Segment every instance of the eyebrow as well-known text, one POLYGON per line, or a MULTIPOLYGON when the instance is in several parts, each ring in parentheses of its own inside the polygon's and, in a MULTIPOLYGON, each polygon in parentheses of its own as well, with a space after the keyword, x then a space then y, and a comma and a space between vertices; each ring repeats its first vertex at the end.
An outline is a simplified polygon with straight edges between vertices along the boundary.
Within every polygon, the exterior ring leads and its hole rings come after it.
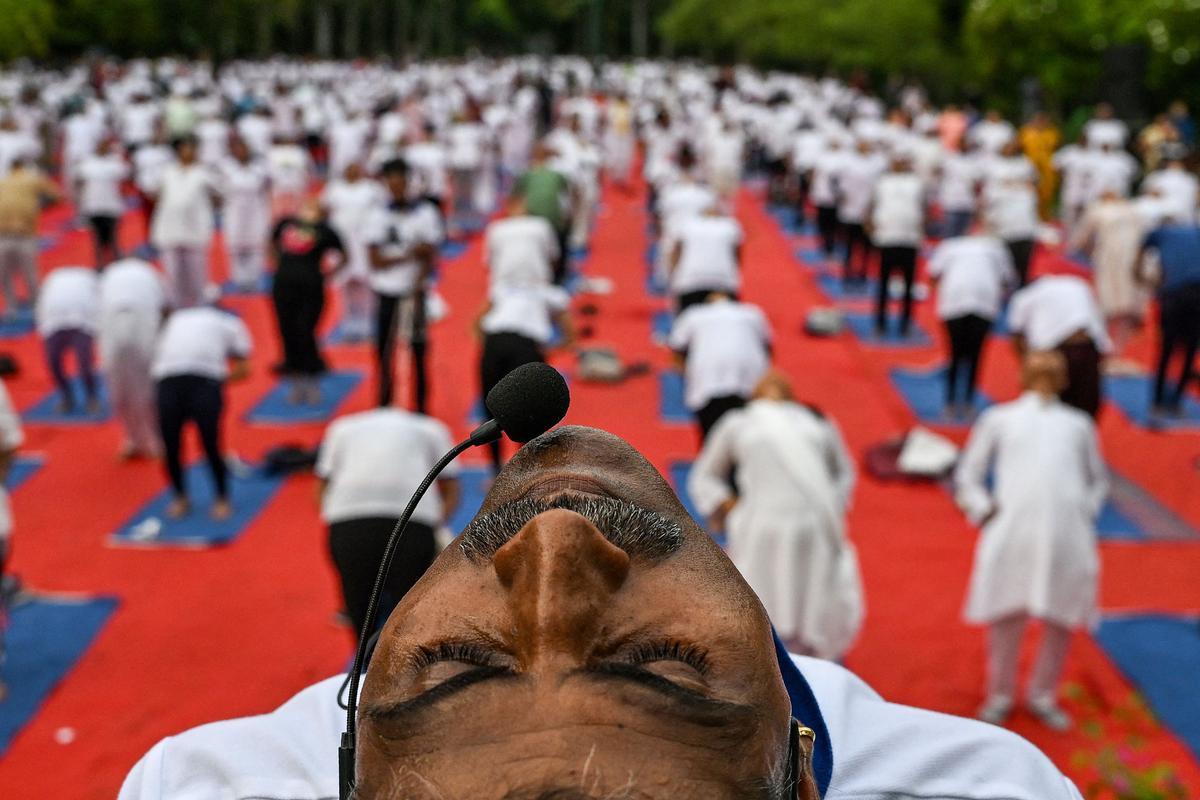
MULTIPOLYGON (((703 727, 722 727, 746 722, 756 714, 753 706, 709 697, 685 688, 638 666, 619 662, 606 662, 572 671, 567 677, 580 677, 595 681, 631 684, 656 694, 665 704, 651 710, 658 711, 666 710, 671 714, 703 727)), ((413 725, 421 714, 434 709, 447 700, 478 684, 494 681, 519 681, 523 676, 504 667, 483 666, 455 676, 408 700, 372 704, 363 709, 363 715, 373 720, 413 725)))

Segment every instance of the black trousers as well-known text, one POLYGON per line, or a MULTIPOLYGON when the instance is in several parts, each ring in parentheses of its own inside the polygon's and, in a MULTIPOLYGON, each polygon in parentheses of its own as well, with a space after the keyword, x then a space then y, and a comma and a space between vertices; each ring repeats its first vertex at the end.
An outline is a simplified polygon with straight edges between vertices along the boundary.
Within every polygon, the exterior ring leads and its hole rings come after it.
POLYGON ((1154 392, 1154 405, 1175 410, 1181 408, 1188 383, 1195 377, 1194 363, 1200 343, 1200 284, 1192 284, 1160 294, 1160 348, 1154 392), (1169 365, 1176 352, 1181 352, 1183 359, 1176 386, 1168 398, 1166 388, 1169 365))
POLYGON ((180 497, 187 497, 187 491, 181 459, 182 434, 186 424, 191 421, 197 428, 212 477, 217 498, 228 499, 228 477, 226 464, 220 446, 220 424, 224 406, 222 385, 220 381, 200 375, 176 375, 159 380, 157 384, 157 408, 161 435, 163 440, 166 470, 175 494, 180 497))
POLYGON ((1095 419, 1098 415, 1102 399, 1101 364, 1101 355, 1094 342, 1089 339, 1085 341, 1065 343, 1056 348, 1066 359, 1068 387, 1060 393, 1060 399, 1065 403, 1087 413, 1095 419))
MULTIPOLYGON (((543 362, 545 359, 542 347, 534 340, 519 334, 508 332, 488 333, 484 339, 483 348, 480 361, 480 373, 482 394, 484 398, 501 380, 516 368, 526 363, 543 362)), ((502 462, 501 442, 498 440, 490 443, 493 468, 498 471, 502 462)))
MULTIPOLYGON (((392 404, 394 392, 394 359, 398 309, 405 296, 396 296, 377 293, 376 357, 377 365, 379 406, 388 406, 392 404)), ((425 320, 425 308, 422 294, 414 302, 412 325, 409 337, 413 366, 413 410, 426 414, 428 397, 427 358, 427 336, 425 320)))
POLYGON ((119 218, 110 216, 92 216, 88 218, 93 236, 96 268, 100 269, 110 263, 119 259, 120 255, 117 243, 117 231, 119 218))
POLYGON ((1025 286, 1028 282, 1031 262, 1034 250, 1034 240, 1029 240, 1005 241, 1009 251, 1018 277, 1018 286, 1025 286))
POLYGON ((865 282, 867 278, 872 247, 862 223, 844 222, 840 225, 846 249, 844 264, 843 280, 847 283, 860 283, 865 282))
POLYGON ((295 375, 315 375, 325 372, 326 365, 318 347, 316 332, 325 305, 325 295, 323 281, 289 279, 276 274, 272 287, 272 298, 283 351, 283 373, 295 375))
POLYGON ((983 347, 993 321, 974 314, 968 314, 963 316, 944 320, 950 348, 946 386, 946 404, 953 405, 957 400, 960 369, 965 369, 966 373, 962 396, 966 403, 973 404, 976 394, 977 379, 983 347))
POLYGON ((564 222, 562 226, 556 229, 559 251, 558 257, 553 266, 552 279, 555 284, 561 286, 565 284, 570 273, 570 265, 571 253, 569 236, 571 228, 570 222, 564 222))
POLYGON ((902 276, 904 283, 904 292, 900 325, 900 336, 907 336, 911 323, 913 300, 913 288, 916 271, 917 248, 908 246, 888 246, 880 248, 880 268, 875 313, 875 325, 877 333, 882 334, 887 330, 888 314, 888 283, 893 272, 897 272, 902 276))
POLYGON ((744 407, 746 403, 746 398, 736 395, 726 395, 710 399, 705 405, 695 412, 696 419, 699 430, 701 445, 705 441, 712 428, 726 412, 744 407))
POLYGON ((832 257, 836 246, 839 229, 836 207, 817 206, 816 210, 817 214, 816 222, 821 242, 822 250, 826 257, 832 257))
POLYGON ((681 313, 690 306, 697 305, 705 303, 710 295, 715 292, 720 292, 729 296, 735 300, 739 299, 737 293, 730 290, 722 288, 710 287, 682 293, 675 298, 676 308, 676 314, 681 313))
MULTIPOLYGON (((365 620, 367 607, 387 541, 399 518, 367 517, 334 522, 329 525, 329 544, 331 556, 340 579, 344 604, 357 639, 365 620)), ((380 599, 377 627, 383 624, 402 597, 420 578, 436 558, 437 550, 433 528, 426 524, 410 521, 397 547, 380 599)))

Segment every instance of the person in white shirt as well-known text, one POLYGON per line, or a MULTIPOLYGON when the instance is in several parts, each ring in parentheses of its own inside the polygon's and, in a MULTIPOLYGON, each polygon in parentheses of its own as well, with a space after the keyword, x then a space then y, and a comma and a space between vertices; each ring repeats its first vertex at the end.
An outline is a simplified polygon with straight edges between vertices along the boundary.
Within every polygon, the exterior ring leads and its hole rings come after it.
MULTIPOLYGON (((19 414, 15 410, 3 380, 0 380, 0 663, 5 659, 5 651, 4 632, 7 612, 6 599, 3 595, 6 576, 6 568, 11 552, 13 523, 6 483, 17 449, 25 442, 19 414)), ((7 685, 0 679, 0 702, 7 696, 7 685)))
POLYGON ((321 203, 329 215, 329 223, 341 238, 345 253, 345 261, 335 280, 342 293, 343 309, 341 332, 345 340, 351 342, 365 341, 370 337, 375 298, 370 285, 371 271, 363 221, 368 220, 387 204, 387 193, 378 182, 366 177, 360 163, 351 162, 341 177, 327 183, 321 195, 321 203))
MULTIPOLYGON (((556 325, 560 334, 558 348, 571 349, 575 340, 574 328, 570 314, 570 295, 561 287, 545 282, 492 284, 487 301, 477 317, 476 330, 482 341, 480 361, 481 396, 485 398, 496 385, 513 370, 526 363, 545 362, 547 348, 551 345, 556 325)), ((502 443, 497 439, 490 446, 494 472, 498 472, 502 464, 502 443)))
POLYGON ((162 187, 163 174, 168 166, 176 160, 175 152, 165 141, 160 134, 137 149, 132 155, 133 181, 139 196, 141 214, 143 218, 147 235, 150 233, 157 199, 162 187))
POLYGON ((124 108, 120 115, 120 135, 126 150, 131 154, 154 139, 161 119, 161 113, 158 105, 147 93, 138 91, 134 94, 129 105, 124 108))
POLYGON ((983 119, 975 123, 968 131, 967 138, 973 144, 984 154, 997 154, 1016 137, 1016 131, 1012 124, 1007 121, 997 110, 989 110, 983 119))
POLYGON ((440 211, 425 200, 409 200, 407 163, 397 158, 383 166, 381 176, 390 195, 388 205, 375 211, 366 224, 366 239, 371 270, 370 282, 377 300, 376 337, 377 378, 379 405, 390 406, 393 400, 395 345, 399 329, 403 325, 412 355, 414 410, 425 414, 428 396, 426 294, 427 282, 432 271, 437 251, 444 237, 440 211))
POLYGON ((223 200, 223 238, 229 261, 230 276, 235 286, 242 291, 258 291, 265 273, 267 243, 271 233, 272 209, 270 176, 266 164, 260 159, 255 159, 246 143, 239 138, 233 138, 229 146, 230 154, 219 166, 220 189, 223 200))
POLYGON ((840 232, 838 221, 838 195, 837 178, 844 159, 853 157, 843 146, 843 141, 840 135, 830 133, 825 137, 823 149, 816 155, 811 173, 809 195, 816 210, 816 223, 823 253, 827 261, 832 259, 840 232))
MULTIPOLYGON (((234 134, 228 122, 222 116, 207 116, 197 124, 195 133, 198 143, 198 157, 201 162, 212 169, 219 168, 223 161, 228 157, 231 138, 234 134)), ((244 145, 250 146, 243 140, 244 145)))
POLYGON ((990 182, 984 194, 984 217, 989 228, 1004 241, 1009 249, 1020 287, 1028 282, 1040 219, 1038 211, 1038 196, 1034 182, 1023 177, 1016 177, 990 182))
POLYGON ((156 382, 156 402, 166 470, 174 495, 165 513, 170 519, 180 519, 191 511, 182 460, 181 447, 184 427, 190 422, 197 428, 213 481, 215 498, 210 514, 214 520, 227 520, 232 514, 229 496, 228 471, 221 447, 221 424, 225 408, 224 383, 244 379, 249 373, 249 358, 252 346, 249 330, 239 318, 228 312, 212 306, 199 306, 173 311, 164 325, 156 348, 151 373, 156 382))
MULTIPOLYGON (((603 797, 686 798, 954 798, 964 800, 1079 800, 1080 794, 1048 759, 1022 738, 995 726, 887 702, 854 675, 830 661, 788 655, 773 635, 767 612, 719 546, 689 516, 663 477, 630 444, 601 430, 565 426, 521 448, 493 485, 478 516, 388 617, 363 683, 350 782, 362 798, 579 796, 582 765, 588 765, 584 792, 603 797)), ((272 713, 205 726, 161 741, 130 771, 118 800, 258 796, 309 798, 339 796, 337 746, 347 718, 337 699, 346 677, 340 674, 306 689, 272 713)))
POLYGON ((247 144, 256 157, 266 157, 271 148, 273 132, 269 108, 264 105, 259 105, 252 111, 238 118, 235 126, 238 134, 247 144))
POLYGON ((1113 190, 1108 190, 1087 211, 1070 238, 1069 249, 1087 254, 1093 267, 1093 281, 1100 308, 1108 323, 1115 359, 1145 319, 1151 295, 1138 279, 1137 273, 1144 237, 1154 227, 1135 203, 1113 190))
POLYGON ((1116 117, 1114 107, 1109 102, 1100 102, 1095 108, 1093 117, 1084 125, 1084 133, 1087 138, 1089 147, 1098 149, 1109 148, 1119 150, 1125 147, 1129 134, 1129 129, 1126 123, 1116 117))
POLYGON ((485 230, 484 241, 484 259, 489 272, 489 287, 551 284, 554 276, 554 268, 559 256, 558 236, 552 225, 544 218, 527 213, 524 196, 515 192, 509 198, 506 216, 491 222, 485 230))
POLYGON ((272 145, 267 151, 266 160, 270 181, 272 202, 272 220, 278 220, 296 213, 308 192, 313 173, 312 161, 308 151, 293 139, 276 136, 272 145))
MULTIPOLYGON (((448 427, 434 418, 396 408, 379 408, 338 417, 327 429, 319 449, 315 471, 320 482, 321 515, 328 528, 329 551, 340 580, 343 602, 356 640, 362 631, 366 610, 387 541, 420 481, 453 443, 448 427)), ((386 620, 392 609, 425 572, 439 552, 434 531, 452 515, 459 502, 458 461, 449 464, 415 510, 396 549, 381 598, 378 621, 386 620)))
POLYGON ((836 176, 838 200, 838 220, 846 248, 843 266, 843 282, 848 285, 863 285, 866 281, 872 254, 870 241, 866 227, 876 184, 882 174, 887 170, 888 164, 886 157, 876 151, 872 142, 860 138, 856 144, 856 153, 842 160, 836 176))
POLYGON ((881 337, 887 333, 889 285, 893 273, 899 272, 904 286, 899 332, 901 337, 907 337, 911 324, 917 253, 924 235, 924 185, 912 169, 911 157, 904 152, 893 155, 890 171, 880 177, 873 190, 870 215, 870 234, 873 246, 880 252, 879 276, 875 310, 875 333, 881 337))
POLYGON ((121 257, 117 237, 118 224, 125 209, 124 199, 122 195, 122 184, 130 175, 129 166, 121 154, 116 151, 116 140, 112 137, 106 137, 97 144, 94 154, 80 161, 72 176, 76 182, 75 195, 78 199, 79 213, 87 219, 92 232, 96 268, 100 269, 121 257))
MULTIPOLYGON (((636 141, 633 110, 627 98, 623 93, 618 92, 609 98, 604 110, 604 135, 605 169, 607 176, 619 187, 628 187, 630 175, 636 149, 636 141)), ((526 127, 530 127, 528 122, 522 122, 526 127)))
MULTIPOLYGON (((77 189, 76 172, 78 165, 85 159, 94 154, 97 146, 105 134, 105 126, 103 120, 82 111, 81 107, 66 118, 60 126, 62 141, 62 174, 63 184, 66 191, 74 193, 77 189)), ((72 194, 71 201, 78 206, 79 200, 78 194, 72 194)))
POLYGON ((45 278, 39 291, 35 311, 36 328, 43 343, 48 366, 59 393, 59 409, 64 414, 74 413, 77 407, 75 396, 66 368, 67 353, 73 354, 85 394, 87 412, 93 415, 100 409, 98 389, 94 366, 94 342, 99 316, 97 273, 79 265, 55 268, 45 278))
POLYGON ((676 318, 668 338, 668 345, 676 353, 676 363, 685 369, 685 404, 695 415, 701 443, 707 438, 712 428, 725 412, 742 407, 769 366, 772 334, 766 316, 758 306, 736 301, 726 294, 713 292, 705 303, 689 307, 676 318))
POLYGON ((1088 198, 1088 183, 1090 156, 1085 137, 1081 135, 1077 142, 1060 148, 1055 154, 1052 162, 1054 167, 1061 175, 1060 195, 1062 220, 1069 234, 1071 232, 1087 206, 1088 198))
POLYGON ((673 249, 669 257, 668 289, 674 299, 677 313, 691 306, 706 302, 711 292, 720 292, 736 297, 741 283, 741 247, 744 236, 741 226, 735 218, 724 213, 713 203, 700 214, 687 216, 672 225, 673 249))
POLYGON ((1088 174, 1085 200, 1088 205, 1094 202, 1107 192, 1112 191, 1123 197, 1128 196, 1139 169, 1138 161, 1127 152, 1106 142, 1088 153, 1087 163, 1088 174))
POLYGON ((1051 275, 1040 278, 1012 295, 1008 309, 1008 325, 1017 354, 1022 357, 1029 351, 1057 350, 1065 357, 1067 366, 1067 383, 1060 398, 1067 404, 1084 411, 1094 418, 1098 416, 1102 398, 1101 363, 1103 355, 1111 351, 1111 344, 1103 317, 1090 284, 1084 279, 1069 275, 1051 275))
POLYGON ((978 192, 983 173, 983 167, 978 156, 972 152, 969 143, 963 152, 947 151, 939 169, 938 199, 943 213, 943 234, 947 239, 965 235, 969 230, 978 205, 978 192))
POLYGON ((968 623, 989 625, 987 697, 977 716, 984 721, 1002 725, 1014 708, 1021 639, 1030 619, 1043 621, 1042 643, 1026 693, 1028 709, 1051 729, 1067 730, 1072 722, 1057 704, 1057 689, 1072 630, 1096 623, 1099 561, 1095 524, 1107 494, 1108 474, 1100 455, 1096 429, 1090 417, 1058 400, 1067 378, 1065 359, 1057 352, 1034 352, 1026 356, 1023 368, 1024 394, 1017 400, 985 410, 974 427, 955 472, 956 500, 971 521, 982 528, 964 611, 968 623), (995 489, 988 489, 988 475, 994 469, 995 489))
POLYGON ((855 467, 836 424, 819 411, 794 399, 789 379, 774 370, 763 377, 746 407, 728 412, 713 429, 691 471, 686 490, 713 530, 727 529, 729 557, 762 602, 788 652, 835 660, 842 658, 858 634, 864 616, 862 583, 854 547, 846 537, 845 516, 855 480, 855 467), (729 474, 734 474, 735 487, 730 487, 729 474))
POLYGON ((328 131, 329 161, 329 174, 335 176, 342 175, 351 164, 360 162, 367 156, 367 144, 371 134, 372 126, 370 119, 364 115, 355 114, 335 121, 330 124, 328 131))
POLYGON ((109 265, 101 275, 99 283, 99 323, 98 344, 101 363, 110 400, 125 433, 125 438, 119 454, 122 459, 157 457, 160 448, 154 386, 151 369, 157 337, 167 303, 162 277, 149 262, 134 258, 126 258, 109 265))
POLYGON ((178 160, 164 169, 151 228, 151 242, 159 251, 167 278, 170 297, 173 307, 180 308, 195 306, 201 302, 209 282, 209 252, 214 232, 214 207, 218 189, 214 175, 197 160, 197 149, 195 138, 186 137, 177 141, 175 147, 178 160))
POLYGON ((468 221, 484 210, 476 202, 478 186, 484 179, 483 169, 490 160, 489 153, 492 146, 486 126, 481 122, 479 107, 471 101, 459 118, 446 132, 447 158, 452 187, 451 191, 454 211, 453 219, 456 226, 468 221))
POLYGON ((948 346, 946 389, 946 415, 954 418, 964 418, 973 411, 982 352, 991 327, 1001 312, 1005 291, 1015 285, 1017 279, 1010 254, 1002 241, 984 230, 975 235, 946 238, 932 253, 928 266, 929 275, 937 290, 937 314, 944 324, 948 346), (961 393, 958 391, 960 370, 966 370, 961 393))
POLYGON ((1186 149, 1176 144, 1165 147, 1162 168, 1145 177, 1141 189, 1143 194, 1157 197, 1162 201, 1164 215, 1180 224, 1190 224, 1196 220, 1198 196, 1200 198, 1200 181, 1185 165, 1186 149))

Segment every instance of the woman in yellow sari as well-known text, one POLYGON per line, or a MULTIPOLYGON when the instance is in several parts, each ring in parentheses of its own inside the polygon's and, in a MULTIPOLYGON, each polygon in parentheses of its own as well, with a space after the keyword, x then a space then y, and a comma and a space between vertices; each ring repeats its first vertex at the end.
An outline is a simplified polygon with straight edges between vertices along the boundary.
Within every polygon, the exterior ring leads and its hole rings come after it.
POLYGON ((1053 156, 1061 142, 1061 132, 1044 112, 1036 112, 1019 131, 1019 141, 1024 154, 1034 165, 1039 175, 1038 188, 1040 216, 1045 220, 1050 218, 1057 186, 1057 175, 1052 162, 1053 156))

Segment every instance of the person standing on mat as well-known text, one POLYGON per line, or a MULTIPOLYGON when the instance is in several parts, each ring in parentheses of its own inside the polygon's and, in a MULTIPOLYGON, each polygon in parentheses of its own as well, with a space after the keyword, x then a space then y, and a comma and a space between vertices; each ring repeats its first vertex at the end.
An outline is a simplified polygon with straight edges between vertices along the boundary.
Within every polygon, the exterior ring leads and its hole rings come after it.
POLYGON ((321 195, 321 202, 329 217, 329 224, 337 233, 345 248, 345 268, 339 271, 337 281, 341 289, 343 313, 340 330, 344 342, 361 342, 370 339, 374 298, 369 282, 370 268, 362 222, 386 203, 387 193, 378 182, 367 177, 360 163, 352 162, 346 169, 343 175, 328 182, 321 195))
MULTIPOLYGON (((4 632, 7 626, 5 588, 6 567, 11 555, 11 546, 13 522, 6 484, 17 449, 24 443, 24 436, 19 415, 15 410, 8 392, 2 380, 0 380, 0 664, 5 658, 4 632)), ((7 697, 7 685, 0 679, 0 703, 7 697)))
POLYGON ((829 132, 824 137, 823 147, 817 154, 811 171, 809 196, 816 210, 816 223, 821 245, 822 254, 827 262, 833 259, 839 235, 837 177, 845 158, 852 157, 844 147, 842 134, 835 132, 829 132))
POLYGON ((908 337, 912 317, 913 289, 916 276, 917 254, 923 235, 925 194, 922 180, 913 172, 911 156, 897 151, 893 156, 889 171, 880 177, 874 188, 869 217, 870 234, 873 246, 880 252, 879 276, 875 310, 875 335, 881 338, 887 335, 889 289, 890 279, 894 272, 899 272, 904 284, 899 333, 901 338, 908 337))
POLYGON ((1160 311, 1159 318, 1160 343, 1153 397, 1153 413, 1156 418, 1182 416, 1185 393, 1195 374, 1195 360, 1200 343, 1200 227, 1193 216, 1185 224, 1167 224, 1150 233, 1143 244, 1143 256, 1140 260, 1139 276, 1143 282, 1156 287, 1160 311), (1177 352, 1183 357, 1176 389, 1167 394, 1167 372, 1177 352), (1161 274, 1154 278, 1146 268, 1145 250, 1158 253, 1161 274))
POLYGON ((94 369, 94 340, 99 320, 98 282, 96 271, 84 267, 60 267, 47 274, 40 291, 35 311, 36 328, 43 341, 48 366, 59 393, 59 411, 64 414, 74 414, 77 407, 75 395, 65 364, 68 352, 72 353, 84 388, 87 414, 95 414, 100 412, 99 388, 94 369))
POLYGON ((675 301, 676 311, 681 312, 691 306, 704 303, 712 292, 720 292, 736 298, 741 282, 741 247, 744 236, 741 226, 735 218, 722 212, 715 200, 698 214, 688 216, 671 223, 673 247, 669 257, 669 290, 675 301))
POLYGON ((288 400, 293 404, 314 405, 320 402, 319 376, 327 370, 317 342, 317 329, 325 303, 326 266, 332 253, 344 264, 345 248, 340 236, 327 224, 318 199, 310 198, 303 202, 297 214, 285 217, 278 222, 271 237, 276 266, 272 287, 272 299, 283 352, 282 373, 292 381, 288 400))
MULTIPOLYGON (((321 515, 327 525, 330 555, 340 578, 344 605, 357 640, 363 625, 367 607, 386 542, 423 477, 453 444, 448 427, 434 418, 396 408, 386 407, 339 417, 328 427, 319 450, 315 471, 320 481, 321 515)), ((384 587, 378 619, 382 625, 401 598, 424 573, 439 552, 434 531, 451 516, 459 504, 459 464, 455 460, 439 475, 435 490, 427 493, 418 505, 401 539, 384 587)))
POLYGON ((870 239, 866 231, 866 224, 876 183, 887 167, 887 160, 875 151, 871 142, 860 138, 856 144, 856 152, 843 160, 836 174, 838 200, 838 220, 846 249, 843 265, 843 282, 848 287, 860 287, 865 286, 872 256, 870 239))
POLYGON ((758 306, 733 300, 728 294, 713 292, 705 303, 690 307, 676 318, 668 338, 668 345, 676 353, 676 363, 685 369, 685 404, 695 414, 701 445, 723 413, 742 407, 770 365, 771 330, 765 315, 758 306))
POLYGON ((117 237, 118 222, 126 209, 121 189, 123 183, 130 175, 129 165, 116 149, 117 142, 114 136, 105 136, 97 145, 93 154, 79 163, 73 177, 76 182, 75 195, 78 199, 80 215, 87 219, 92 232, 96 269, 103 269, 107 264, 120 258, 120 253, 117 237))
POLYGON ((933 252, 929 260, 928 272, 937 289, 937 314, 945 327, 948 350, 945 415, 955 419, 965 418, 973 412, 982 353, 989 331, 1001 312, 1005 292, 1017 282, 1009 252, 1001 240, 982 230, 976 234, 945 239, 933 252), (962 393, 958 391, 960 373, 963 369, 962 393))
POLYGON ((157 408, 165 459, 165 466, 173 493, 165 514, 171 519, 180 519, 191 511, 181 453, 183 428, 191 421, 197 428, 213 481, 215 499, 210 513, 214 520, 226 520, 233 514, 229 498, 228 471, 221 447, 221 424, 225 406, 224 384, 247 377, 252 344, 249 331, 239 317, 213 306, 198 306, 175 311, 168 317, 158 343, 152 367, 152 375, 156 381, 157 408))
POLYGON ((1094 418, 1098 416, 1102 399, 1101 363, 1103 355, 1111 351, 1111 344, 1103 317, 1089 283, 1082 278, 1066 275, 1055 275, 1043 277, 1013 294, 1008 307, 1008 325, 1018 357, 1023 358, 1027 352, 1056 350, 1062 354, 1066 363, 1067 379, 1060 397, 1066 404, 1084 411, 1094 418))
POLYGON ((573 194, 569 179, 551 165, 555 155, 554 151, 544 143, 540 142, 534 146, 531 168, 518 179, 514 192, 524 200, 526 213, 545 219, 555 231, 558 241, 558 253, 553 270, 554 282, 561 285, 567 278, 570 257, 569 236, 573 194))
POLYGON ((986 221, 990 229, 1004 241, 1010 252, 1018 279, 1019 286, 1025 286, 1029 280, 1036 235, 1040 220, 1038 213, 1038 197, 1034 183, 1023 177, 1003 177, 988 183, 983 192, 983 207, 986 221))
POLYGON ((265 163, 260 159, 254 158, 248 146, 239 138, 233 138, 229 145, 230 155, 221 160, 220 167, 221 192, 224 200, 223 237, 229 264, 230 278, 238 290, 245 292, 258 291, 266 268, 265 255, 272 217, 272 206, 269 174, 265 163))
POLYGON ((100 310, 98 343, 101 363, 111 403, 126 436, 118 456, 123 460, 157 457, 161 449, 151 368, 157 339, 166 306, 166 296, 161 274, 148 262, 134 258, 126 258, 109 265, 101 275, 99 283, 100 310))
POLYGON ((4 316, 13 317, 22 306, 31 307, 36 300, 38 285, 37 265, 39 249, 37 226, 43 203, 56 202, 62 196, 55 184, 38 170, 29 156, 21 155, 16 159, 10 172, 0 179, 0 278, 6 305, 4 316), (25 300, 20 302, 16 290, 17 276, 25 283, 25 300))
POLYGON ((1030 620, 1043 622, 1042 642, 1026 692, 1028 710, 1052 730, 1069 730, 1072 720, 1057 704, 1058 685, 1073 629, 1096 623, 1099 561, 1095 522, 1107 496, 1109 475, 1100 454, 1096 428, 1090 417, 1058 400, 1067 380, 1067 361, 1057 352, 1028 353, 1023 366, 1024 394, 1017 400, 984 410, 971 433, 955 473, 955 499, 971 522, 981 527, 965 610, 968 623, 988 625, 987 697, 977 716, 988 723, 1003 724, 1012 712, 1017 692, 1017 675, 1021 641, 1030 620), (996 485, 990 490, 987 476, 994 471, 996 485))
POLYGON ((178 309, 201 304, 209 281, 209 250, 214 233, 214 206, 218 199, 216 182, 211 171, 197 160, 197 142, 189 136, 175 141, 177 161, 164 169, 151 227, 151 243, 158 249, 167 278, 172 305, 178 309))
MULTIPOLYGON (((489 299, 476 320, 476 333, 482 340, 480 367, 482 397, 486 398, 488 394, 511 371, 526 363, 546 361, 545 350, 552 340, 556 324, 561 336, 559 346, 567 350, 574 345, 575 333, 569 310, 570 296, 563 288, 550 283, 533 281, 526 283, 495 283, 489 291, 489 299)), ((490 446, 494 471, 498 473, 502 464, 502 443, 497 439, 490 446)))
POLYGON ((490 287, 513 285, 548 284, 552 283, 559 252, 558 234, 546 219, 527 212, 524 198, 515 192, 509 199, 506 216, 492 222, 487 226, 484 237, 484 259, 488 269, 490 287))
POLYGON ((443 235, 440 211, 427 201, 408 199, 408 167, 406 161, 395 159, 382 165, 381 176, 390 195, 388 206, 376 211, 368 222, 366 238, 371 269, 370 281, 377 298, 376 351, 379 406, 391 405, 393 399, 395 342, 400 324, 405 324, 413 362, 414 409, 422 413, 426 411, 428 393, 427 376, 426 288, 443 235))
POLYGON ((728 530, 730 558, 757 594, 788 651, 833 660, 841 659, 856 637, 864 617, 862 584, 855 549, 846 536, 845 515, 855 480, 855 467, 837 426, 818 410, 794 400, 790 382, 782 373, 771 371, 760 381, 747 407, 728 412, 714 427, 690 473, 687 490, 700 512, 710 520, 712 530, 728 530), (735 475, 733 488, 728 478, 735 475))

